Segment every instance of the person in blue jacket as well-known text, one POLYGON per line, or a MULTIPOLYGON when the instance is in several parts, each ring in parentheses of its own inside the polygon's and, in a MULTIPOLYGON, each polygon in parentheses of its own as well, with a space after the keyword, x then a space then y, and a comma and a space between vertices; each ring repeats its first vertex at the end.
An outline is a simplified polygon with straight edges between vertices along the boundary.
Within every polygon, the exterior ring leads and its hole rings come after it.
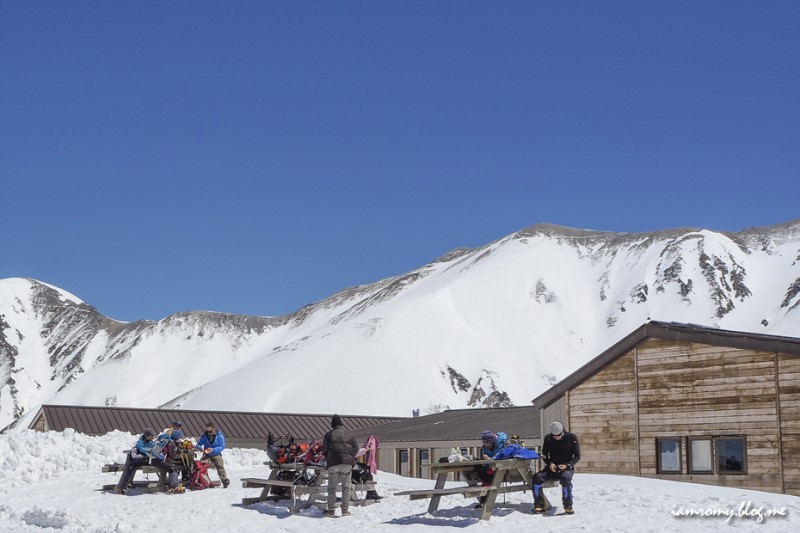
POLYGON ((481 459, 491 459, 507 445, 507 435, 503 432, 494 433, 488 430, 483 432, 481 438, 482 442, 482 446, 480 454, 481 459))
POLYGON ((213 464, 216 469, 224 488, 228 487, 231 480, 227 477, 224 465, 224 461, 221 454, 225 446, 225 438, 222 432, 217 430, 215 424, 211 422, 207 422, 205 426, 205 431, 198 441, 196 448, 203 452, 203 457, 213 464))
MULTIPOLYGON (((170 492, 182 492, 175 469, 166 462, 167 458, 157 438, 154 430, 150 428, 145 428, 142 434, 133 447, 127 454, 124 469, 114 491, 118 494, 123 494, 135 475, 136 470, 149 464, 162 470, 166 476, 170 492)), ((165 440, 170 440, 168 435, 165 440)))
MULTIPOLYGON (((480 459, 488 460, 493 458, 507 445, 507 435, 503 432, 496 433, 486 430, 481 434, 482 447, 480 451, 480 459)), ((495 473, 494 469, 487 465, 477 468, 477 476, 480 480, 483 486, 487 486, 491 484, 495 473)), ((482 507, 486 499, 486 495, 478 497, 479 502, 475 507, 482 507)))

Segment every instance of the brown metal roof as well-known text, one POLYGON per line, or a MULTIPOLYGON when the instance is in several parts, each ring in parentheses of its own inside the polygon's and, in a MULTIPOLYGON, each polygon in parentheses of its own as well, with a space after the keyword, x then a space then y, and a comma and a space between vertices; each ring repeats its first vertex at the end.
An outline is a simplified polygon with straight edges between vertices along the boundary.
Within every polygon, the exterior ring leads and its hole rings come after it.
MULTIPOLYGON (((117 430, 138 434, 147 426, 159 431, 169 426, 173 420, 180 420, 185 433, 190 436, 200 436, 204 430, 206 422, 211 421, 230 439, 265 439, 270 431, 273 435, 290 434, 299 440, 320 439, 330 428, 331 414, 287 414, 199 410, 147 409, 53 405, 42 405, 40 416, 44 416, 49 430, 62 431, 67 428, 72 428, 81 433, 98 435, 117 430)), ((399 417, 357 416, 340 415, 345 427, 353 431, 358 431, 378 425, 403 419, 399 417)))
POLYGON ((533 400, 533 404, 540 409, 545 407, 557 399, 567 391, 584 381, 615 360, 623 355, 648 338, 654 338, 672 340, 679 342, 696 343, 717 346, 729 347, 800 356, 800 338, 770 335, 719 329, 693 324, 670 322, 649 321, 634 331, 545 392, 533 400))
POLYGON ((375 434, 381 442, 453 441, 455 443, 466 443, 471 441, 480 440, 481 433, 485 430, 506 432, 508 436, 517 435, 526 440, 540 439, 539 410, 532 406, 521 407, 489 408, 450 410, 425 416, 404 419, 370 428, 368 432, 362 431, 354 431, 357 440, 369 434, 375 434))

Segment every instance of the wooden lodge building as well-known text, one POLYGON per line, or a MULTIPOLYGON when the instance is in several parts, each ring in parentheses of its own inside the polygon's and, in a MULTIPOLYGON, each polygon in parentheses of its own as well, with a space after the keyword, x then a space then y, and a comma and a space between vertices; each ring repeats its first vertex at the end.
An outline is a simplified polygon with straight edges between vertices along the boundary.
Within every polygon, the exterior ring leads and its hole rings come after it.
POLYGON ((737 332, 687 324, 648 322, 532 401, 540 413, 540 432, 553 420, 559 420, 579 437, 583 457, 578 466, 578 472, 624 474, 800 495, 800 338, 737 332))

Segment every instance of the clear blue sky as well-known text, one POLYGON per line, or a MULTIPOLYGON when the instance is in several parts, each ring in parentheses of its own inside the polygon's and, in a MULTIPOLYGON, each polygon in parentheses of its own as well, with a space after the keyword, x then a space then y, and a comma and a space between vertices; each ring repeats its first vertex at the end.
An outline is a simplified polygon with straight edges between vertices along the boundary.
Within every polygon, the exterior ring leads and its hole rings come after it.
POLYGON ((800 1, 503 1, 185 1, 52 1, 0 2, 0 277, 33 277, 69 290, 113 319, 158 319, 178 311, 205 310, 258 315, 283 315, 344 288, 408 272, 457 247, 476 247, 539 222, 601 230, 639 232, 687 226, 729 231, 784 222, 800 216, 800 1))

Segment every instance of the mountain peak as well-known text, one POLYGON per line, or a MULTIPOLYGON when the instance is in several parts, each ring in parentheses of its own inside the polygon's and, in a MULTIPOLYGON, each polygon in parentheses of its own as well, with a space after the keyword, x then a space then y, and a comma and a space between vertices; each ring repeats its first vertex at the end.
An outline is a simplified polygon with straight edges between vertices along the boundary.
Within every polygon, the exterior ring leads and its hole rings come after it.
POLYGON ((461 408, 471 406, 522 405, 648 320, 704 324, 729 329, 791 336, 800 330, 800 219, 784 224, 729 233, 687 228, 641 233, 594 231, 540 223, 475 249, 457 249, 406 274, 343 290, 283 317, 260 317, 201 311, 179 312, 161 320, 121 323, 100 315, 96 309, 67 292, 36 280, 17 278, 0 280, 0 428, 33 413, 43 403, 153 407, 161 405, 198 409, 303 412, 331 411, 406 416, 416 409, 461 408), (332 382, 350 384, 340 393, 323 401, 309 390, 327 390, 332 382))

